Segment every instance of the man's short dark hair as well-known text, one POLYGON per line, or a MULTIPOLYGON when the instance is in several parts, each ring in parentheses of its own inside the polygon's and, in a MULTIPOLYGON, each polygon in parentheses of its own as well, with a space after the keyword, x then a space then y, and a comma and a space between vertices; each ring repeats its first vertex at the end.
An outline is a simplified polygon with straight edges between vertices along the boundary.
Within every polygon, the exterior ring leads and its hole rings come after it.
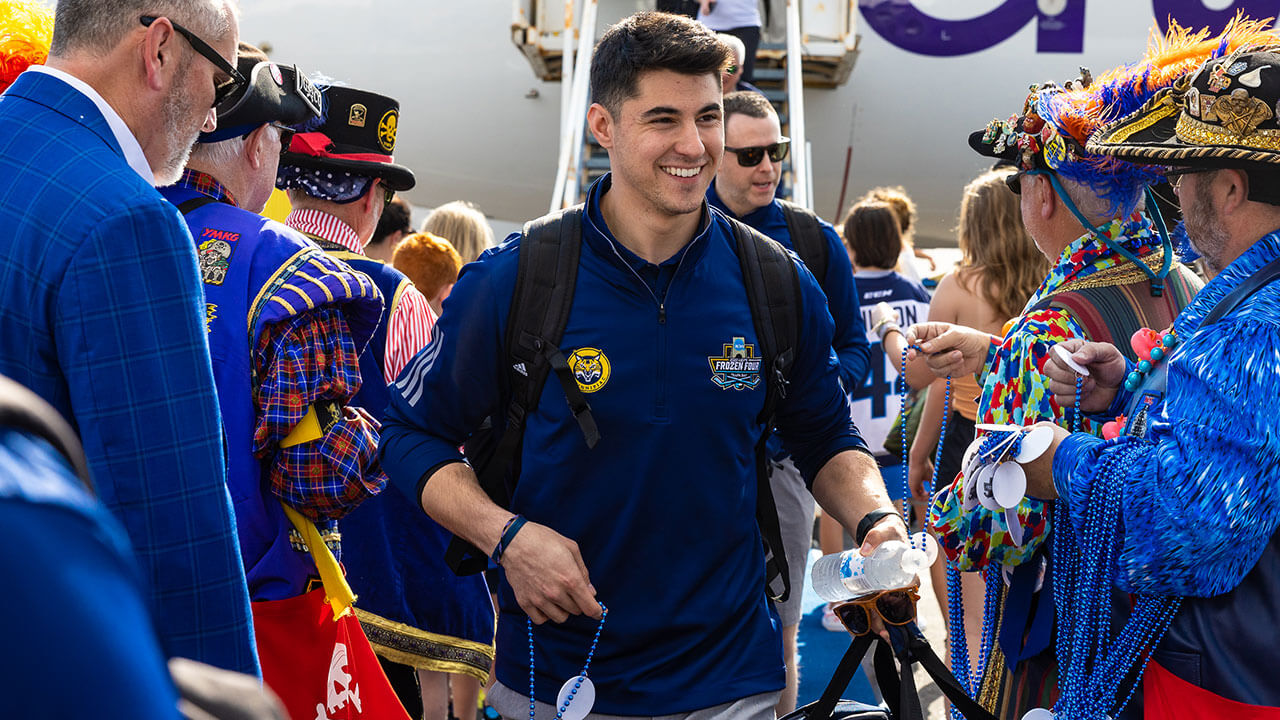
POLYGON ((763 119, 777 115, 776 111, 771 102, 763 94, 753 91, 736 91, 725 95, 723 99, 724 109, 724 119, 726 123, 731 115, 740 114, 759 119, 763 119))
POLYGON ((50 51, 52 56, 61 56, 76 50, 106 51, 112 48, 129 32, 141 26, 139 18, 144 15, 168 18, 183 25, 211 44, 229 33, 234 8, 216 0, 57 0, 55 22, 50 51))
POLYGON ((616 117, 623 102, 637 94, 640 73, 653 70, 668 70, 687 75, 714 75, 717 79, 726 66, 732 62, 730 49, 705 26, 686 17, 656 12, 642 12, 629 17, 610 28, 598 43, 592 62, 590 81, 592 100, 600 104, 616 117))
POLYGON ((380 219, 371 239, 371 244, 382 242, 391 234, 398 231, 408 234, 412 232, 411 217, 411 208, 405 200, 397 196, 383 211, 380 219))

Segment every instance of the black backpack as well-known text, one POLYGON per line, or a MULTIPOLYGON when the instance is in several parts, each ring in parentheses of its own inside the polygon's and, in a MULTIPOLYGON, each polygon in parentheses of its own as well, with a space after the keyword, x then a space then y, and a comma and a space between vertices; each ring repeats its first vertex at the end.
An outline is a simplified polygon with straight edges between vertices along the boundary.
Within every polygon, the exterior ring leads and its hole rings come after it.
POLYGON ((803 207, 787 201, 779 200, 786 222, 791 241, 796 253, 821 285, 825 282, 828 265, 828 245, 822 229, 822 221, 811 211, 803 207))
MULTIPOLYGON (((466 444, 465 450, 487 495, 498 505, 508 508, 518 475, 521 444, 527 416, 536 407, 549 373, 554 371, 588 448, 593 448, 601 436, 586 398, 579 388, 559 346, 573 301, 580 255, 583 206, 578 205, 525 224, 519 250, 518 269, 505 339, 511 395, 504 422, 490 417, 466 444)), ((766 429, 756 444, 757 496, 756 515, 765 546, 769 594, 780 602, 788 598, 791 589, 775 503, 770 487, 766 445, 780 401, 786 396, 787 378, 797 347, 801 307, 799 276, 794 262, 783 246, 738 221, 731 221, 764 368, 767 395, 759 419, 766 429)), ((485 571, 488 559, 484 552, 455 536, 446 551, 446 562, 459 576, 485 571)))

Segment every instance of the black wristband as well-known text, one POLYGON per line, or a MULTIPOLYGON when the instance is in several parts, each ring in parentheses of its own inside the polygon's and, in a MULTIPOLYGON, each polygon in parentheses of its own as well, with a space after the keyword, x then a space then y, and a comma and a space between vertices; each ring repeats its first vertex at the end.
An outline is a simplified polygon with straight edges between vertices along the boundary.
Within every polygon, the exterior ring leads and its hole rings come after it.
POLYGON ((865 540, 866 537, 873 527, 886 517, 893 516, 902 517, 899 513, 893 510, 881 509, 877 509, 866 514, 859 522, 856 531, 855 542, 857 546, 861 546, 865 540))

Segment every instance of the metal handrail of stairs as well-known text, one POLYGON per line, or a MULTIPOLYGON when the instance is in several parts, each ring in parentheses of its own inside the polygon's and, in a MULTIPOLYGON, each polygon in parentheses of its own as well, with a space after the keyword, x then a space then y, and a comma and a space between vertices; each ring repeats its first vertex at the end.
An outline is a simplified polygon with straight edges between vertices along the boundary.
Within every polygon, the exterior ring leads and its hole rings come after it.
POLYGON ((598 0, 582 0, 583 6, 581 14, 573 13, 575 0, 565 0, 565 30, 564 35, 565 61, 562 66, 562 94, 566 85, 570 91, 562 97, 559 160, 550 206, 552 212, 577 203, 580 188, 586 115, 589 104, 589 71, 594 48, 595 28, 598 11, 598 0), (577 33, 576 65, 571 66, 572 40, 577 33), (581 18, 580 27, 574 28, 574 18, 581 18))

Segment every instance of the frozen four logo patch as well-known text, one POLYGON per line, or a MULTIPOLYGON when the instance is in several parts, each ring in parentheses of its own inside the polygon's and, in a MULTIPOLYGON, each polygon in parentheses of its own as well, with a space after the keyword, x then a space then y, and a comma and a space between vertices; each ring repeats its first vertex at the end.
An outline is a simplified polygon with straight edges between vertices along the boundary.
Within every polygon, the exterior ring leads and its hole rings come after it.
POLYGON ((720 389, 747 390, 756 388, 761 380, 761 367, 762 359, 756 356, 754 345, 746 344, 744 337, 734 337, 731 343, 724 344, 721 357, 712 356, 708 358, 712 372, 712 380, 720 389))

